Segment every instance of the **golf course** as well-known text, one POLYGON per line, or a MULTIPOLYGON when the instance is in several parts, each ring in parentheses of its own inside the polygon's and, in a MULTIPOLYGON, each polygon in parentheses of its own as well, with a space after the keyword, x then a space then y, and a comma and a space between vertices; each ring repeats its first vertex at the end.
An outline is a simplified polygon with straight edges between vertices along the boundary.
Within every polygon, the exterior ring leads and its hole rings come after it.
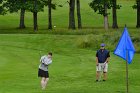
POLYGON ((125 24, 127 25, 127 28, 133 42, 136 52, 133 59, 132 63, 128 65, 129 93, 140 93, 140 44, 140 29, 136 27, 136 11, 132 7, 136 1, 132 0, 118 0, 118 3, 122 5, 121 9, 118 9, 118 29, 111 29, 112 19, 112 14, 109 15, 109 24, 110 26, 108 31, 105 31, 103 27, 103 16, 96 13, 90 8, 88 4, 92 0, 81 0, 81 8, 82 22, 83 28, 74 30, 68 29, 68 5, 61 0, 55 0, 55 2, 63 5, 63 7, 59 7, 52 11, 53 30, 48 30, 47 27, 48 18, 47 17, 47 9, 43 12, 38 12, 38 31, 36 32, 33 31, 33 22, 32 13, 27 11, 25 17, 25 21, 26 29, 18 29, 19 23, 19 12, 5 15, 4 16, 0 15, 0 78, 0 93, 126 93, 126 61, 119 57, 113 54, 116 47, 122 34, 125 24), (108 77, 106 81, 96 82, 96 52, 100 47, 100 43, 105 43, 107 48, 110 52, 110 58, 108 72, 108 77), (49 75, 50 75, 47 87, 45 90, 41 90, 40 82, 41 78, 38 78, 38 69, 40 62, 40 55, 47 55, 48 52, 52 52, 52 63, 49 67, 49 75))

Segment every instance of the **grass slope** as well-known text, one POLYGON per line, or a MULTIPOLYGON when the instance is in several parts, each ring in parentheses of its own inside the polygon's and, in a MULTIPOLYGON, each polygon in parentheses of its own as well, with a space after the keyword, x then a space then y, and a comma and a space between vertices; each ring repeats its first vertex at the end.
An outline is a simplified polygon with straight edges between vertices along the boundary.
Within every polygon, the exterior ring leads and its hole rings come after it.
MULTIPOLYGON (((115 56, 111 53, 111 57, 110 64, 109 68, 108 81, 104 82, 100 82, 96 83, 95 80, 95 50, 81 49, 77 48, 74 43, 77 39, 77 35, 44 35, 46 34, 37 35, 29 34, 31 35, 17 34, 9 35, 3 34, 5 35, 0 35, 0 89, 0 93, 125 93, 125 62, 121 59, 115 56), (48 85, 48 89, 44 91, 41 90, 40 85, 40 79, 38 79, 37 74, 38 67, 39 63, 39 54, 38 54, 40 50, 44 50, 42 54, 46 54, 48 50, 53 52, 53 63, 49 68, 50 76, 50 80, 48 85)), ((132 64, 130 65, 129 66, 129 83, 130 93, 138 93, 140 92, 139 88, 140 74, 139 75, 140 67, 139 58, 140 54, 136 54, 132 64)))

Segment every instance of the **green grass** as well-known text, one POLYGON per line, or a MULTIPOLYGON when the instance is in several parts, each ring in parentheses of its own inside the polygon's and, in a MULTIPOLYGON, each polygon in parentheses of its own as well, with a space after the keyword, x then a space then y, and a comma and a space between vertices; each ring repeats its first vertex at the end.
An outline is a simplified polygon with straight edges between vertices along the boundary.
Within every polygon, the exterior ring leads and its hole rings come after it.
MULTIPOLYGON (((36 34, 38 35, 32 34, 15 34, 11 35, 7 34, 2 34, 4 35, 0 35, 0 89, 0 93, 100 93, 125 93, 125 63, 123 60, 116 56, 111 52, 111 58, 109 66, 108 80, 109 81, 96 83, 95 80, 95 50, 78 48, 75 44, 74 42, 78 39, 79 35, 58 35, 36 34), (37 76, 37 72, 39 63, 39 51, 43 49, 43 54, 45 54, 49 51, 53 51, 53 62, 51 66, 49 67, 50 77, 50 81, 49 81, 47 90, 43 91, 41 90, 40 85, 40 80, 37 76)), ((140 76, 139 72, 140 68, 139 58, 140 54, 136 54, 134 58, 133 62, 129 67, 129 88, 130 92, 128 93, 138 93, 140 92, 139 87, 140 76)))

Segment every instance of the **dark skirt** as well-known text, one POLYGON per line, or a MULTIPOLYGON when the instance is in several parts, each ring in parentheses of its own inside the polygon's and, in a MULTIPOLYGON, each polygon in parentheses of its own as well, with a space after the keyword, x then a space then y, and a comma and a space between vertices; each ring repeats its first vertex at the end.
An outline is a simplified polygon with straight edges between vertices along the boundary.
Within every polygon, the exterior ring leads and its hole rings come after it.
POLYGON ((38 72, 38 77, 42 77, 49 78, 49 74, 48 71, 46 71, 39 69, 38 72))

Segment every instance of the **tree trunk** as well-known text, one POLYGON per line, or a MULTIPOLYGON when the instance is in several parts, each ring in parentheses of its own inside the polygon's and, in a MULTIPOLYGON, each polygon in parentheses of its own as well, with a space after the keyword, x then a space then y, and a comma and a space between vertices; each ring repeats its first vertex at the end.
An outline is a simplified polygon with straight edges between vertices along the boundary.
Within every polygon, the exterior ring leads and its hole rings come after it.
POLYGON ((112 15, 113 13, 113 21, 112 28, 118 28, 117 19, 116 4, 117 3, 116 0, 111 1, 113 2, 112 15))
MULTIPOLYGON (((25 28, 24 18, 25 16, 25 9, 23 8, 21 8, 20 17, 20 21, 19 28, 23 29, 24 28, 25 28)), ((26 0, 22 0, 22 1, 25 5, 26 1, 26 0)))
POLYGON ((34 10, 33 15, 34 27, 34 31, 37 31, 38 29, 37 16, 37 0, 35 0, 34 3, 34 10))
POLYGON ((105 30, 108 30, 108 16, 104 16, 104 26, 105 30))
POLYGON ((37 16, 37 12, 33 12, 34 24, 34 31, 37 31, 38 29, 37 16))
POLYGON ((107 8, 107 4, 105 2, 104 7, 104 11, 105 9, 104 14, 104 26, 105 30, 108 30, 109 25, 108 20, 107 8))
POLYGON ((69 5, 69 29, 75 29, 75 19, 74 15, 75 5, 75 0, 70 0, 69 5))
POLYGON ((136 27, 139 28, 140 28, 140 1, 138 0, 137 1, 137 23, 136 27))
POLYGON ((52 0, 48 0, 48 29, 52 29, 52 21, 51 8, 51 4, 52 0))
POLYGON ((25 14, 25 9, 21 9, 20 16, 20 21, 19 28, 21 29, 25 28, 24 20, 25 14))
POLYGON ((81 29, 82 27, 81 19, 80 6, 80 0, 77 0, 77 12, 78 24, 78 28, 81 29))

